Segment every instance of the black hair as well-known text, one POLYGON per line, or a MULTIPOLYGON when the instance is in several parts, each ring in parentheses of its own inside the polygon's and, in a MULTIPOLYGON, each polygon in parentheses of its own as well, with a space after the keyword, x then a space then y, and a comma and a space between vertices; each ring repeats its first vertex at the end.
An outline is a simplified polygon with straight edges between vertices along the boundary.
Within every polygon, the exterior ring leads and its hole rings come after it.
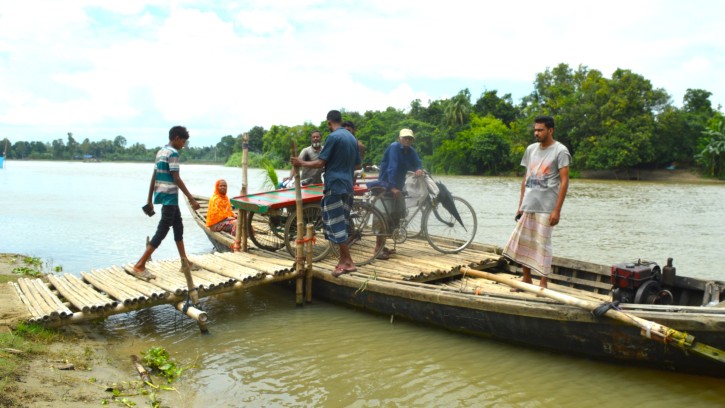
POLYGON ((173 126, 169 131, 169 140, 173 140, 176 137, 186 140, 189 138, 189 134, 186 128, 182 126, 173 126))
POLYGON ((551 129, 555 128, 555 125, 554 118, 550 116, 538 116, 534 119, 534 123, 543 124, 548 128, 551 129))
POLYGON ((312 135, 316 133, 321 135, 319 136, 323 136, 322 135, 321 131, 317 130, 314 130, 310 132, 310 137, 312 137, 312 135))
POLYGON ((342 127, 346 127, 345 128, 349 127, 353 129, 357 129, 352 121, 346 121, 342 123, 342 127))
POLYGON ((336 110, 332 110, 328 112, 327 117, 326 119, 331 122, 336 123, 338 124, 342 122, 342 115, 340 111, 336 110))

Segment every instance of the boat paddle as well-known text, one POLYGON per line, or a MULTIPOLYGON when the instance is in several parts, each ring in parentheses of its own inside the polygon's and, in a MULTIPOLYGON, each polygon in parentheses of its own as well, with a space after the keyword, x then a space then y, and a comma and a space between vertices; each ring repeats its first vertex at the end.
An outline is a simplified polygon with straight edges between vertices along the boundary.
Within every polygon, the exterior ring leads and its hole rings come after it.
MULTIPOLYGON (((622 311, 609 308, 603 315, 622 322, 641 328, 641 334, 647 338, 667 345, 676 347, 719 362, 725 364, 725 352, 719 349, 702 343, 695 340, 694 336, 688 334, 633 315, 622 311)), ((565 304, 582 308, 593 312, 602 305, 572 296, 550 289, 537 286, 487 272, 474 270, 463 266, 460 271, 465 275, 492 280, 531 293, 552 299, 565 304)))

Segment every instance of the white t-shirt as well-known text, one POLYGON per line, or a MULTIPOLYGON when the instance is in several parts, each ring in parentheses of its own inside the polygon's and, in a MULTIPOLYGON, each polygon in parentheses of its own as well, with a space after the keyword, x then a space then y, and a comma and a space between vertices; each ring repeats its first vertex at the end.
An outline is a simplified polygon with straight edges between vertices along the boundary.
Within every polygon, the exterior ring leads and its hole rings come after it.
POLYGON ((527 168, 525 190, 521 208, 523 212, 549 213, 553 211, 557 202, 560 183, 559 169, 568 167, 571 161, 571 156, 567 148, 559 142, 545 148, 541 148, 539 142, 528 146, 520 164, 527 168))

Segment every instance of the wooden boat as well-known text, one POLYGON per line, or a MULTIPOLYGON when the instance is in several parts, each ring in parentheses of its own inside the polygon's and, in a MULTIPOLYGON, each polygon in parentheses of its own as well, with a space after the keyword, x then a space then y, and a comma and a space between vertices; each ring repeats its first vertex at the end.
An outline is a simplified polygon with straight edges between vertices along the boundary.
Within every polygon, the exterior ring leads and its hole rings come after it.
MULTIPOLYGON (((377 261, 335 279, 331 274, 337 261, 329 258, 313 265, 313 296, 373 312, 441 327, 452 330, 536 348, 608 361, 725 378, 725 321, 724 282, 703 280, 677 275, 675 270, 643 261, 611 266, 555 257, 549 284, 551 292, 596 305, 605 305, 612 302, 613 293, 624 302, 619 305, 625 322, 608 318, 613 312, 598 317, 580 305, 567 304, 528 292, 513 293, 510 286, 472 275, 472 270, 486 271, 498 278, 519 280, 521 267, 503 258, 499 247, 475 243, 459 254, 440 256, 422 240, 410 239, 397 247, 397 255, 389 261, 377 261), (677 330, 665 333, 665 344, 644 336, 654 327, 659 324, 677 330), (704 357, 698 352, 682 350, 688 343, 711 346, 711 355, 704 357), (644 326, 632 325, 629 320, 646 321, 644 326), (686 335, 675 342, 677 333, 686 335), (613 272, 617 286, 613 292, 613 272), (635 289, 626 285, 638 285, 635 289)), ((198 212, 190 209, 196 221, 218 250, 228 250, 234 239, 230 234, 210 231, 205 225, 207 198, 195 197, 202 206, 198 212)), ((269 256, 290 258, 285 250, 265 253, 269 256)), ((250 252, 260 250, 250 245, 250 252)))

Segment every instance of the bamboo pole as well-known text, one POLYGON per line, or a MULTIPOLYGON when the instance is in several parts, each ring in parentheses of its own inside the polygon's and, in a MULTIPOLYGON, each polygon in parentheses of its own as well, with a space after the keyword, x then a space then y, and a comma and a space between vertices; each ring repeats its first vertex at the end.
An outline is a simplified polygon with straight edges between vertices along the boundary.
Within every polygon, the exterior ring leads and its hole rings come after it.
POLYGON ((128 294, 118 289, 111 284, 107 281, 103 281, 97 278, 89 273, 82 272, 81 275, 86 281, 95 287, 105 292, 120 301, 125 305, 134 304, 138 302, 138 300, 134 298, 128 296, 128 294))
POLYGON ((107 269, 104 275, 107 279, 111 279, 120 284, 125 285, 143 294, 147 297, 153 300, 168 297, 170 293, 148 283, 128 275, 123 269, 113 265, 111 268, 107 269))
POLYGON ((83 296, 90 300, 94 302, 96 306, 107 310, 116 306, 118 302, 103 295, 102 295, 94 290, 78 278, 73 275, 66 274, 66 279, 70 284, 74 285, 83 296))
MULTIPOLYGON (((233 252, 239 252, 240 250, 247 253, 248 249, 247 236, 248 238, 247 222, 248 212, 240 208, 237 212, 237 229, 235 239, 235 241, 232 246, 233 252)), ((247 196, 247 184, 248 148, 248 144, 249 136, 246 132, 242 137, 242 185, 240 193, 241 196, 247 196)))
MULTIPOLYGON (((296 303, 299 307, 303 305, 303 294, 304 272, 305 267, 304 262, 303 232, 304 228, 303 210, 301 189, 300 170, 296 165, 294 168, 295 192, 297 222, 296 229, 296 235, 295 239, 296 245, 295 268, 296 274, 296 303)), ((291 158, 297 157, 297 153, 296 142, 293 140, 291 144, 291 158)))
POLYGON ((26 294, 29 301, 35 303, 36 309, 42 312, 44 316, 47 316, 51 319, 55 320, 60 318, 58 312, 54 310, 51 306, 49 306, 36 290, 33 290, 34 285, 32 285, 32 281, 26 278, 22 278, 18 280, 18 282, 21 288, 26 294))
MULTIPOLYGON (((719 362, 725 364, 725 351, 697 342, 693 336, 625 312, 612 309, 608 309, 603 315, 641 329, 640 334, 647 338, 667 345, 676 347, 719 362)), ((531 293, 557 300, 558 302, 592 311, 600 306, 600 304, 561 293, 553 290, 514 280, 494 274, 475 270, 468 268, 462 268, 462 272, 468 275, 492 280, 531 293)))
POLYGON ((49 316, 45 316, 42 312, 36 308, 34 304, 30 302, 30 301, 17 283, 13 282, 10 282, 15 289, 21 300, 26 306, 29 312, 33 318, 29 320, 32 322, 36 322, 39 320, 49 320, 49 316))
POLYGON ((306 240, 305 244, 306 248, 306 257, 305 280, 305 300, 308 304, 312 302, 312 269, 314 226, 313 224, 307 224, 306 229, 306 240))
POLYGON ((36 288, 38 292, 43 297, 50 307, 54 308, 60 316, 60 318, 67 318, 72 315, 72 312, 64 305, 60 301, 57 296, 54 295, 42 280, 38 279, 35 279, 30 281, 36 288))
POLYGON ((87 313, 91 311, 91 305, 87 303, 84 299, 77 294, 75 288, 70 287, 65 280, 59 278, 54 275, 48 275, 49 280, 62 296, 66 298, 74 307, 80 310, 84 313, 87 313))
MULTIPOLYGON (((207 318, 206 313, 195 308, 199 300, 198 292, 192 278, 190 266, 188 260, 181 258, 181 270, 185 276, 188 289, 188 299, 193 304, 187 308, 185 312, 188 316, 194 318, 197 322, 200 330, 202 334, 206 334, 209 332, 206 324, 207 318)), ((180 302, 177 306, 178 310, 184 311, 186 302, 180 302)))
MULTIPOLYGON (((242 155, 242 183, 241 194, 246 197, 247 193, 248 181, 248 176, 247 172, 248 168, 248 145, 249 137, 248 133, 243 134, 242 155)), ((242 222, 241 231, 241 246, 242 252, 248 252, 248 242, 247 219, 249 215, 248 211, 241 211, 241 224, 242 222)))

